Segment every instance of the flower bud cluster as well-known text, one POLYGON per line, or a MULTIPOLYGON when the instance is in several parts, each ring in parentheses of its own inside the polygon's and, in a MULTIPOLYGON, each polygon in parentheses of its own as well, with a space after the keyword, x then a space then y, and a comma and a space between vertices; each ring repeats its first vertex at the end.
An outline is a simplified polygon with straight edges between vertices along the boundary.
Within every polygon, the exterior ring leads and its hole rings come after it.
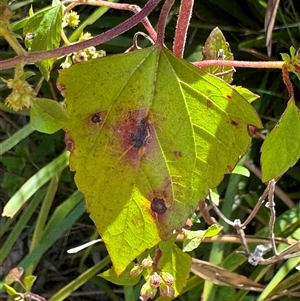
POLYGON ((34 89, 30 86, 28 82, 22 79, 10 79, 6 81, 5 81, 8 87, 8 88, 13 89, 13 90, 10 95, 6 98, 5 103, 6 105, 16 111, 23 109, 25 107, 30 108, 31 104, 34 99, 35 95, 34 89))
POLYGON ((174 277, 170 273, 162 271, 158 273, 153 271, 153 262, 152 258, 148 254, 148 257, 144 258, 141 263, 134 266, 129 273, 131 277, 136 277, 142 274, 145 269, 146 274, 147 275, 143 274, 147 282, 142 286, 140 293, 140 299, 143 301, 153 299, 156 295, 159 290, 161 296, 174 297, 174 293, 175 293, 173 285, 174 281, 174 277))
MULTIPOLYGON (((64 69, 68 68, 72 65, 77 63, 82 62, 101 57, 106 56, 106 51, 102 50, 97 51, 95 47, 91 46, 78 52, 74 52, 74 53, 66 57, 65 61, 60 66, 64 69)), ((85 33, 79 38, 79 42, 87 40, 91 38, 91 37, 90 33, 85 33)))
POLYGON ((148 255, 148 257, 143 259, 141 263, 142 264, 137 264, 131 269, 130 273, 129 273, 131 277, 136 277, 140 275, 143 271, 145 269, 151 268, 153 263, 153 262, 152 258, 148 255))
POLYGON ((174 297, 174 293, 175 293, 173 286, 174 279, 172 275, 170 273, 166 272, 162 272, 159 274, 155 272, 149 276, 146 283, 142 286, 140 294, 141 294, 141 300, 145 301, 146 300, 153 299, 157 293, 157 292, 159 288, 160 294, 161 296, 170 297, 174 297))

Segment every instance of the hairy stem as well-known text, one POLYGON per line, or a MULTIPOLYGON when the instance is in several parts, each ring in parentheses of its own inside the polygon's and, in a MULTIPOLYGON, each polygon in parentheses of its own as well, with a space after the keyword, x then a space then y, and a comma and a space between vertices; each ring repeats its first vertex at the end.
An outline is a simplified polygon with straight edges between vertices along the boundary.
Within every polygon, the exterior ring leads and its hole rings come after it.
POLYGON ((8 33, 3 35, 5 39, 18 55, 26 55, 26 51, 21 45, 18 41, 16 37, 13 33, 8 33))
MULTIPOLYGON (((142 10, 139 6, 130 4, 123 4, 105 1, 101 0, 96 0, 98 1, 89 1, 72 3, 65 9, 64 14, 68 12, 73 8, 78 5, 84 5, 101 6, 119 10, 126 10, 134 12, 136 14, 142 10)), ((141 22, 144 26, 153 40, 156 41, 156 37, 157 35, 155 30, 146 16, 141 22)))
POLYGON ((284 64, 282 69, 282 73, 283 81, 287 88, 289 96, 290 99, 292 100, 296 99, 294 97, 294 92, 292 83, 289 78, 289 72, 286 64, 284 64))
POLYGON ((191 16, 194 2, 194 0, 181 0, 181 2, 178 19, 176 27, 175 35, 174 40, 173 51, 174 55, 178 56, 179 57, 183 57, 183 56, 186 40, 188 28, 190 21, 191 16))
POLYGON ((162 45, 164 44, 165 30, 166 22, 169 12, 175 1, 176 0, 166 0, 166 1, 163 6, 159 17, 157 33, 157 45, 163 46, 162 45))
POLYGON ((0 62, 0 70, 14 67, 17 63, 21 62, 28 63, 32 63, 41 61, 45 59, 58 57, 66 55, 73 52, 77 52, 88 47, 98 45, 104 42, 108 41, 132 28, 140 22, 154 10, 161 0, 149 0, 142 10, 136 14, 132 16, 122 23, 111 29, 88 40, 69 46, 47 51, 32 52, 25 55, 15 56, 17 57, 0 62))
POLYGON ((229 66, 233 67, 252 68, 258 68, 277 69, 282 69, 284 64, 284 62, 280 61, 274 61, 270 62, 262 61, 240 61, 220 60, 203 60, 205 61, 195 62, 193 63, 195 66, 201 68, 209 66, 229 66))

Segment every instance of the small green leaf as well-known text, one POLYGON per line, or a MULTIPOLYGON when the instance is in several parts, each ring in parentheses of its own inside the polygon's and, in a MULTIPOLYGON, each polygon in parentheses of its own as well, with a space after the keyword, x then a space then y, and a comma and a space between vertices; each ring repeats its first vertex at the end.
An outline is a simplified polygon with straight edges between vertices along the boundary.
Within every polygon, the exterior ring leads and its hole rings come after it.
POLYGON ((53 100, 37 98, 32 104, 30 114, 30 121, 33 128, 39 131, 44 133, 51 134, 61 129, 63 125, 66 121, 67 117, 63 108, 61 104, 53 100))
MULTIPOLYGON (((31 39, 27 45, 30 49, 32 51, 49 50, 54 49, 59 47, 60 40, 61 38, 62 20, 63 13, 62 9, 62 5, 58 5, 42 11, 32 15, 27 22, 24 28, 24 35, 26 36, 31 35, 33 39, 31 39)), ((49 80, 49 74, 54 63, 55 59, 47 59, 37 64, 39 68, 45 79, 49 80)))
POLYGON ((215 224, 211 226, 206 230, 200 230, 196 231, 184 230, 184 234, 183 247, 182 251, 185 252, 189 252, 193 250, 198 247, 205 237, 212 237, 218 235, 218 233, 224 228, 215 224))
POLYGON ((250 174, 249 170, 245 167, 241 165, 237 165, 232 172, 233 173, 243 175, 243 176, 248 177, 250 176, 250 174))
POLYGON ((188 255, 182 252, 182 250, 174 243, 174 239, 172 238, 165 242, 161 242, 159 245, 160 250, 162 251, 162 255, 158 263, 158 268, 164 272, 169 272, 173 276, 175 280, 173 284, 175 292, 175 297, 179 294, 185 286, 189 275, 192 262, 192 258, 188 255))
POLYGON ((214 204, 218 206, 220 201, 220 196, 217 190, 218 189, 210 189, 209 192, 209 197, 208 199, 212 201, 214 204))
POLYGON ((290 57, 287 53, 283 53, 279 54, 281 55, 283 61, 287 63, 290 63, 291 58, 290 57))
POLYGON ((26 292, 30 292, 33 285, 37 277, 33 275, 29 275, 25 277, 23 281, 24 287, 25 285, 26 292))
POLYGON ((250 103, 251 103, 256 100, 260 97, 259 95, 255 94, 248 89, 240 86, 236 86, 235 89, 238 93, 239 93, 250 103))
MULTIPOLYGON (((230 50, 230 46, 226 41, 224 36, 220 29, 217 27, 212 30, 212 31, 207 39, 203 48, 203 60, 233 60, 233 55, 230 50)), ((234 68, 229 66, 209 66, 202 69, 212 74, 216 75, 228 83, 232 83, 234 68)))
POLYGON ((262 178, 263 182, 266 182, 283 174, 292 166, 296 163, 300 156, 300 113, 294 101, 290 99, 286 109, 275 127, 265 140, 261 148, 262 178))
POLYGON ((112 268, 98 275, 99 276, 115 284, 120 285, 134 285, 138 283, 140 281, 141 275, 140 275, 136 277, 131 277, 129 274, 130 270, 134 267, 134 263, 131 263, 122 274, 118 275, 116 273, 114 269, 112 268))
POLYGON ((296 49, 292 46, 290 48, 290 53, 292 58, 294 58, 296 53, 296 49))
POLYGON ((8 295, 13 296, 19 295, 17 291, 12 287, 11 286, 6 284, 5 282, 4 285, 4 286, 8 294, 8 295))
POLYGON ((32 17, 34 14, 33 8, 31 4, 29 11, 29 17, 32 17))
POLYGON ((206 232, 204 236, 205 237, 210 238, 208 237, 213 237, 217 235, 222 231, 223 227, 216 224, 214 224, 210 226, 205 232, 206 232))

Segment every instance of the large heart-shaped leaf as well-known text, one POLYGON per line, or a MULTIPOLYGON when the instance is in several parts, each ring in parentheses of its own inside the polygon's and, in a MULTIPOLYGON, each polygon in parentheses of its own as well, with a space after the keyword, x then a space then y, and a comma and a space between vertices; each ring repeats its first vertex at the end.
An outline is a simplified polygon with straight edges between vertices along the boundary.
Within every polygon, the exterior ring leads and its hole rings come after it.
POLYGON ((260 120, 251 105, 233 88, 221 80, 198 69, 191 64, 173 56, 169 50, 154 46, 149 48, 129 53, 98 59, 75 65, 69 69, 61 71, 59 85, 65 96, 66 113, 70 119, 63 127, 66 131, 66 144, 71 153, 70 160, 70 167, 76 171, 76 183, 85 196, 88 210, 106 244, 117 273, 121 273, 131 261, 146 249, 171 236, 173 231, 181 228, 201 197, 206 196, 208 188, 216 187, 226 173, 231 173, 240 155, 246 151, 250 141, 247 125, 260 126, 260 120))

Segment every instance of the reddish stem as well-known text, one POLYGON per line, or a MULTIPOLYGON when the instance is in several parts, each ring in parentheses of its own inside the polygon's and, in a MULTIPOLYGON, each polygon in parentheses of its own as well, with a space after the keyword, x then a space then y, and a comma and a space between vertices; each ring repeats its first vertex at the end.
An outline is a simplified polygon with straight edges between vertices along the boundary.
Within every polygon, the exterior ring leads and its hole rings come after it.
POLYGON ((187 34, 189 24, 192 13, 193 8, 194 0, 181 0, 181 3, 176 28, 174 40, 173 51, 174 55, 178 56, 179 57, 183 57, 187 34))
MULTIPOLYGON (((70 4, 63 13, 65 14, 76 6, 79 5, 84 5, 101 6, 108 7, 113 9, 122 10, 126 10, 134 12, 136 14, 142 10, 139 6, 131 4, 127 4, 117 3, 99 0, 96 1, 78 2, 70 4)), ((156 39, 157 35, 155 30, 147 17, 145 17, 141 22, 144 26, 153 40, 156 41, 156 39)))
POLYGON ((162 252, 159 248, 153 260, 153 270, 156 272, 158 272, 158 263, 163 254, 162 253, 162 252))
POLYGON ((289 99, 293 100, 295 99, 294 97, 294 93, 293 86, 290 80, 289 76, 289 72, 286 64, 284 64, 282 68, 282 73, 283 81, 287 88, 289 96, 289 99))
POLYGON ((245 61, 215 60, 203 60, 205 61, 195 62, 193 63, 195 66, 201 68, 209 66, 228 66, 232 67, 253 68, 259 68, 278 69, 282 69, 284 64, 284 62, 280 61, 267 61, 269 62, 263 61, 245 61))
POLYGON ((155 44, 162 46, 164 45, 164 41, 165 33, 166 22, 169 12, 175 1, 176 0, 166 0, 161 10, 160 16, 159 17, 157 33, 157 43, 155 44))
POLYGON ((122 23, 111 29, 88 40, 65 47, 60 48, 48 51, 31 52, 26 55, 19 56, 0 62, 0 70, 15 67, 16 64, 20 62, 29 63, 33 63, 41 61, 45 59, 58 57, 66 55, 73 52, 77 52, 88 47, 98 45, 112 39, 117 36, 125 32, 133 27, 143 20, 147 16, 151 13, 161 0, 149 0, 142 10, 129 18, 122 23))

